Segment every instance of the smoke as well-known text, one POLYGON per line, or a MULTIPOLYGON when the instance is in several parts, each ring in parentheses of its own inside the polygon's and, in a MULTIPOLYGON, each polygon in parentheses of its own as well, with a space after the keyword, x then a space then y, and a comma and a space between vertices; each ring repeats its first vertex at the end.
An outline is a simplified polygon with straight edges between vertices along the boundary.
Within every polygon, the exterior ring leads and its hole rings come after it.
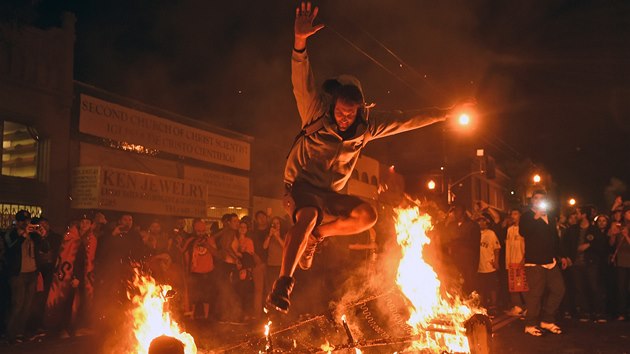
MULTIPOLYGON (((600 130, 613 124, 619 127, 625 112, 620 98, 628 90, 621 60, 628 26, 623 26, 621 14, 628 6, 620 2, 607 6, 594 2, 499 2, 492 0, 473 2, 452 1, 426 2, 403 0, 394 3, 372 0, 343 2, 324 0, 316 3, 320 8, 320 20, 328 26, 309 41, 309 52, 317 81, 342 73, 354 74, 362 80, 368 100, 376 102, 379 109, 406 108, 451 104, 464 97, 477 96, 483 113, 482 128, 469 145, 484 146, 492 154, 511 154, 494 138, 498 136, 525 155, 557 168, 551 172, 570 182, 580 165, 564 158, 567 144, 555 137, 571 134, 576 142, 589 141, 593 131, 606 138, 593 144, 607 159, 600 172, 616 176, 610 161, 623 158, 621 149, 612 148, 616 140, 607 137, 618 133, 600 130), (387 68, 390 74, 331 30, 341 34, 387 68), (404 61, 404 65, 386 51, 386 47, 404 61), (610 100, 611 87, 617 94, 610 100), (558 167, 557 160, 566 162, 558 167)), ((299 2, 205 2, 201 0, 181 2, 159 0, 149 7, 119 0, 88 2, 77 5, 76 78, 104 89, 222 127, 253 136, 254 194, 266 196, 280 195, 283 157, 300 125, 290 85, 290 56, 294 7, 299 2)), ((425 134, 420 130, 375 143, 382 147, 388 144, 387 162, 417 170, 424 168, 416 160, 426 158, 419 153, 429 146, 441 146, 440 134, 425 134)), ((586 176, 578 175, 579 182, 585 184, 586 176)))
POLYGON ((608 206, 612 205, 614 201, 617 196, 623 196, 628 190, 627 186, 620 178, 612 177, 608 185, 604 189, 604 197, 608 206))

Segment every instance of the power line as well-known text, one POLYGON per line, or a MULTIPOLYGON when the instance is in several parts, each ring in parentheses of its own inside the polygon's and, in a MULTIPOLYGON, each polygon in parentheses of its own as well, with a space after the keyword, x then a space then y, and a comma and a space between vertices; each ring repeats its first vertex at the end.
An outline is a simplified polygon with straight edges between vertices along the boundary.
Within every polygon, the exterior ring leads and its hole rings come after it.
POLYGON ((373 62, 378 66, 398 80, 408 87, 413 90, 413 92, 420 96, 420 92, 414 87, 395 73, 366 52, 353 42, 329 25, 325 27, 329 29, 343 40, 349 44, 355 49, 373 62))

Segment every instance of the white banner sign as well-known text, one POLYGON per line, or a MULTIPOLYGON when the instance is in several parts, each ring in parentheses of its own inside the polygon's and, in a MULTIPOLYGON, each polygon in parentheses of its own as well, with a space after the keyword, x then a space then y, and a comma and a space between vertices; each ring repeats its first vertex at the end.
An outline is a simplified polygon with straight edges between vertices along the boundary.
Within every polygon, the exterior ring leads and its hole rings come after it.
POLYGON ((72 208, 88 208, 134 212, 161 215, 196 217, 203 217, 207 215, 206 204, 207 188, 205 184, 186 180, 141 173, 106 167, 77 167, 73 173, 72 202, 72 208))
POLYGON ((86 95, 80 94, 80 119, 79 128, 80 132, 85 133, 112 140, 141 146, 195 159, 246 170, 250 170, 250 143, 226 137, 165 119, 154 115, 136 110, 86 95))
POLYGON ((209 200, 218 199, 211 197, 215 196, 224 197, 234 201, 241 205, 249 206, 250 190, 250 183, 249 178, 210 170, 192 167, 188 166, 184 166, 184 179, 207 184, 209 200))

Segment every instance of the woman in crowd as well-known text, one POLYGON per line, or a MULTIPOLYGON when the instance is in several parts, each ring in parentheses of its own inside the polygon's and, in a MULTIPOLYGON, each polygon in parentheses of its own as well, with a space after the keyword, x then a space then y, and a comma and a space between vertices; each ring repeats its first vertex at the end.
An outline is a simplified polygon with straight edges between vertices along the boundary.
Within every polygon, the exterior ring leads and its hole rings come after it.
POLYGON ((252 272, 254 265, 255 267, 254 256, 254 244, 252 239, 248 237, 249 223, 245 221, 240 221, 238 232, 239 277, 235 285, 237 293, 240 298, 245 320, 251 320, 253 317, 253 292, 254 288, 252 272))
POLYGON ((610 234, 610 244, 615 247, 613 254, 610 261, 616 266, 617 290, 617 319, 621 321, 625 320, 629 314, 628 301, 630 286, 630 204, 623 207, 623 218, 621 222, 615 222, 611 225, 610 234))
POLYGON ((263 244, 263 248, 267 251, 267 275, 266 277, 268 289, 271 289, 273 282, 279 274, 282 260, 282 254, 284 246, 284 233, 282 229, 282 220, 278 217, 272 217, 271 226, 268 234, 263 244))

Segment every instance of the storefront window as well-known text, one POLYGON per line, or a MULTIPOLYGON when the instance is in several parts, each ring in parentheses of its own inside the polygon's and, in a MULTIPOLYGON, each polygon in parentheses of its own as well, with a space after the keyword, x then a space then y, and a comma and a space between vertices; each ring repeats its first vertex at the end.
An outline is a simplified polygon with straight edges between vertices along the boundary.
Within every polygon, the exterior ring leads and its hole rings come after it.
POLYGON ((37 178, 37 161, 38 149, 36 137, 30 129, 24 125, 4 120, 2 128, 2 160, 1 164, 2 170, 2 175, 29 178, 37 178))
POLYGON ((15 214, 20 210, 28 210, 31 214, 32 217, 40 217, 42 213, 42 208, 38 206, 29 205, 25 205, 5 203, 0 202, 0 230, 6 230, 11 228, 15 219, 15 214))

